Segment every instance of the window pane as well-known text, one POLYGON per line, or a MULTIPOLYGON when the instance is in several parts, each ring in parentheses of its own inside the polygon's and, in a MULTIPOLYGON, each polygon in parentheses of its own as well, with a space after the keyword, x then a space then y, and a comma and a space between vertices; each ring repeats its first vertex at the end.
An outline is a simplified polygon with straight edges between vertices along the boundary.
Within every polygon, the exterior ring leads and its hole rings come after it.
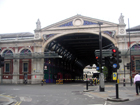
POLYGON ((24 72, 28 72, 28 63, 24 63, 24 72))
POLYGON ((140 70, 140 60, 136 60, 136 70, 140 70))
POLYGON ((9 71, 10 67, 9 63, 6 63, 6 72, 7 72, 11 71, 10 70, 9 71))

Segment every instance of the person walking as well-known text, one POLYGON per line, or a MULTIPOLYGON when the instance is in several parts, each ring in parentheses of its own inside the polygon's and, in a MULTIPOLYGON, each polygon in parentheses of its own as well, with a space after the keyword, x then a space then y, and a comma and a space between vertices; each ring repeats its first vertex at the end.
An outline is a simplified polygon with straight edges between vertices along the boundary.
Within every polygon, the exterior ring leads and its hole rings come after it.
POLYGON ((44 80, 43 78, 41 81, 41 85, 43 86, 44 80))
POLYGON ((140 89, 140 76, 137 72, 136 75, 134 77, 134 82, 136 89, 136 95, 139 95, 140 90, 138 89, 140 89), (139 90, 139 92, 137 91, 139 90))

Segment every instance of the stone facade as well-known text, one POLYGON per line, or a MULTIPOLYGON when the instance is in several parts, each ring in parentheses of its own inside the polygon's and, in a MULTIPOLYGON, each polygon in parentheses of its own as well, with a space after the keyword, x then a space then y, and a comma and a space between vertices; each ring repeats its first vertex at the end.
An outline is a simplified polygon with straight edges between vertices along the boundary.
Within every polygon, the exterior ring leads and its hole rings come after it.
MULTIPOLYGON (((1 55, 7 51, 7 50, 11 50, 13 54, 18 55, 22 54, 23 50, 25 53, 27 49, 30 53, 42 53, 46 50, 46 46, 53 40, 61 36, 64 36, 71 33, 88 33, 99 34, 99 27, 98 22, 102 22, 103 24, 101 27, 102 32, 102 36, 106 38, 112 42, 113 44, 119 48, 119 50, 126 50, 130 48, 129 43, 129 36, 127 32, 126 34, 126 26, 124 22, 122 14, 121 15, 119 19, 119 24, 117 24, 92 18, 87 17, 79 15, 74 16, 67 19, 51 25, 43 28, 41 28, 41 23, 39 19, 36 23, 36 29, 34 30, 34 34, 29 33, 25 33, 1 34, 0 45, 1 51, 1 55)), ((31 59, 33 58, 27 59, 5 59, 5 63, 10 63, 10 72, 5 72, 6 68, 4 68, 4 67, 0 69, 0 75, 1 83, 15 83, 15 84, 19 83, 23 83, 24 77, 25 79, 25 74, 28 74, 27 78, 29 83, 33 84, 35 83, 39 83, 44 76, 43 72, 44 68, 44 59, 42 58, 37 58, 31 59), (28 65, 28 71, 27 73, 23 71, 24 67, 23 66, 24 64, 28 65)), ((121 82, 123 81, 124 67, 129 60, 129 56, 122 56, 122 63, 120 64, 120 68, 118 71, 120 83, 121 82)), ((135 44, 139 43, 140 34, 138 33, 133 33, 133 35, 131 35, 131 47, 135 44)), ((130 73, 129 70, 126 70, 126 82, 130 82, 129 77, 130 73)), ((139 57, 135 57, 133 58, 139 59, 139 57)), ((135 70, 134 73, 135 75, 135 70)))

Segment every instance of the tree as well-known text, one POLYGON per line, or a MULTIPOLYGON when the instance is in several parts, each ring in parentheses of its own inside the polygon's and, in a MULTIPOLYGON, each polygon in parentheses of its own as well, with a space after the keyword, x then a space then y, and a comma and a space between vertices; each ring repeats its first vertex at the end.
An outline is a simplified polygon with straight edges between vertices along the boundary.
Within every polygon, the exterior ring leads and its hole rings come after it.
MULTIPOLYGON (((104 66, 102 71, 104 75, 104 79, 106 79, 108 76, 108 68, 105 66, 104 66)), ((100 72, 100 71, 99 70, 99 72, 100 72)))
POLYGON ((108 78, 108 69, 105 65, 103 69, 104 78, 106 79, 107 76, 108 78))

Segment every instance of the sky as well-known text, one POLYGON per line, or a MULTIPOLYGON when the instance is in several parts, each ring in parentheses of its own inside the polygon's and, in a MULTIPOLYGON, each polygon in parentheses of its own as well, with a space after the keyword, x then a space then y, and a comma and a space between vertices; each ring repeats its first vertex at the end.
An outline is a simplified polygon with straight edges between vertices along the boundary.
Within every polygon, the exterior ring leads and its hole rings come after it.
POLYGON ((139 14, 140 6, 140 0, 0 0, 0 34, 5 33, 12 33, 25 32, 29 32, 34 33, 36 26, 37 19, 40 19, 41 24, 41 28, 45 27, 76 15, 78 14, 89 17, 107 21, 119 24, 118 18, 119 19, 121 12, 124 17, 124 21, 126 25, 126 30, 128 27, 128 17, 129 19, 130 27, 134 27, 135 26, 140 25, 139 18, 140 20, 140 12, 139 14))

